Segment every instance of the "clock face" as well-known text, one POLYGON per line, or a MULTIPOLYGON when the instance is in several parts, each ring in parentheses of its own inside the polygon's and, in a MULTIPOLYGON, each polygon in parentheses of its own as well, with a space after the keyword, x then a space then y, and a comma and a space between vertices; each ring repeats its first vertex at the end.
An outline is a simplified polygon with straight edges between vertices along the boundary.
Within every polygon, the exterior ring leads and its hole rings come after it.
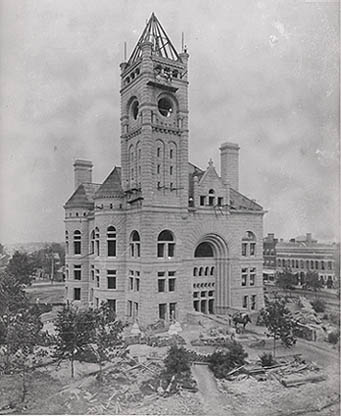
POLYGON ((131 105, 131 112, 134 119, 136 120, 138 116, 139 110, 139 102, 136 100, 135 99, 131 105))
POLYGON ((158 108, 161 115, 165 117, 171 117, 171 116, 173 113, 173 105, 171 101, 171 100, 166 97, 162 97, 164 98, 159 99, 158 104, 158 108))

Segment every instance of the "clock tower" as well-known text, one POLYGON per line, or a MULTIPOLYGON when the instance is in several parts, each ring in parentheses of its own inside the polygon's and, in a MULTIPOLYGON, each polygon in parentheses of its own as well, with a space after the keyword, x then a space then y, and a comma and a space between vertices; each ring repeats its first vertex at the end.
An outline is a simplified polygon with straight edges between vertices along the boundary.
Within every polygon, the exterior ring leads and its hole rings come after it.
POLYGON ((143 198, 143 206, 147 208, 156 207, 161 208, 175 208, 187 210, 188 204, 188 82, 187 71, 188 55, 186 51, 178 53, 153 12, 128 61, 121 64, 121 145, 122 187, 127 196, 127 201, 132 203, 143 198))

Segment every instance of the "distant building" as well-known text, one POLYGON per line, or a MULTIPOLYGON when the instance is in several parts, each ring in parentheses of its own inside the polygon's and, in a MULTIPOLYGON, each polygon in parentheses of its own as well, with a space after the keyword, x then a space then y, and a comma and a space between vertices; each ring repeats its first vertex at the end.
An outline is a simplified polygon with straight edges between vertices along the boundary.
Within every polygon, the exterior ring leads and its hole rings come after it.
POLYGON ((128 61, 121 64, 121 167, 115 167, 102 184, 92 183, 92 162, 80 160, 75 161, 75 191, 65 205, 66 249, 66 300, 84 306, 98 307, 102 301, 108 301, 119 317, 150 324, 159 319, 183 319, 188 311, 223 314, 232 308, 256 311, 263 307, 262 256, 263 216, 265 212, 261 206, 239 192, 239 145, 225 142, 220 148, 221 170, 219 175, 211 160, 205 170, 188 163, 189 124, 187 52, 178 53, 153 13, 128 61))
POLYGON ((284 242, 282 239, 276 243, 276 253, 277 271, 289 270, 293 273, 297 275, 299 284, 303 284, 306 276, 309 271, 317 272, 321 280, 329 287, 336 286, 335 261, 335 253, 338 245, 334 244, 320 243, 312 238, 312 236, 309 232, 306 236, 300 236, 289 240, 289 242, 284 242))
POLYGON ((277 263, 276 260, 276 247, 278 240, 273 233, 268 233, 267 237, 263 238, 263 280, 266 282, 275 282, 276 268, 277 263))

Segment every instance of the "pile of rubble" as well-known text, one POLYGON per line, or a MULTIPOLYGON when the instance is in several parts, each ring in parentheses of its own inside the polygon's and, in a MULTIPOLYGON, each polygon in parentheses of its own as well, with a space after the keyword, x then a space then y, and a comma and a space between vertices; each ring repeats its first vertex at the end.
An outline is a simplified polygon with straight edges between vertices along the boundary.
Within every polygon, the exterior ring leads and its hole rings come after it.
POLYGON ((234 380, 241 381, 252 378, 258 381, 274 380, 278 381, 286 387, 295 387, 303 384, 317 382, 326 380, 326 376, 320 372, 320 368, 315 363, 311 362, 309 363, 301 359, 300 354, 276 358, 276 364, 266 367, 264 367, 257 363, 249 363, 239 367, 229 372, 226 376, 226 380, 234 380))
POLYGON ((206 331, 199 334, 199 338, 191 341, 191 345, 194 346, 222 346, 227 342, 225 341, 230 340, 230 336, 228 334, 227 330, 223 328, 211 328, 206 331))

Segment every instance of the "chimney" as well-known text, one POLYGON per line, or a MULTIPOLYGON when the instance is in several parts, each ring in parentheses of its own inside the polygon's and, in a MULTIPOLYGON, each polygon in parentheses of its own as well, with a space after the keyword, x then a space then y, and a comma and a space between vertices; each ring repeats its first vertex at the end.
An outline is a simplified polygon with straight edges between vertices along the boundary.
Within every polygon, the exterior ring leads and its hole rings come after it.
POLYGON ((238 191, 239 187, 239 145, 237 144, 227 142, 222 144, 220 148, 221 160, 221 167, 220 165, 221 173, 221 177, 223 181, 228 181, 233 189, 238 191))
POLYGON ((80 161, 79 159, 74 162, 73 167, 74 165, 74 185, 76 190, 78 188, 80 184, 85 183, 91 183, 92 181, 92 169, 93 165, 91 161, 81 160, 80 161))

